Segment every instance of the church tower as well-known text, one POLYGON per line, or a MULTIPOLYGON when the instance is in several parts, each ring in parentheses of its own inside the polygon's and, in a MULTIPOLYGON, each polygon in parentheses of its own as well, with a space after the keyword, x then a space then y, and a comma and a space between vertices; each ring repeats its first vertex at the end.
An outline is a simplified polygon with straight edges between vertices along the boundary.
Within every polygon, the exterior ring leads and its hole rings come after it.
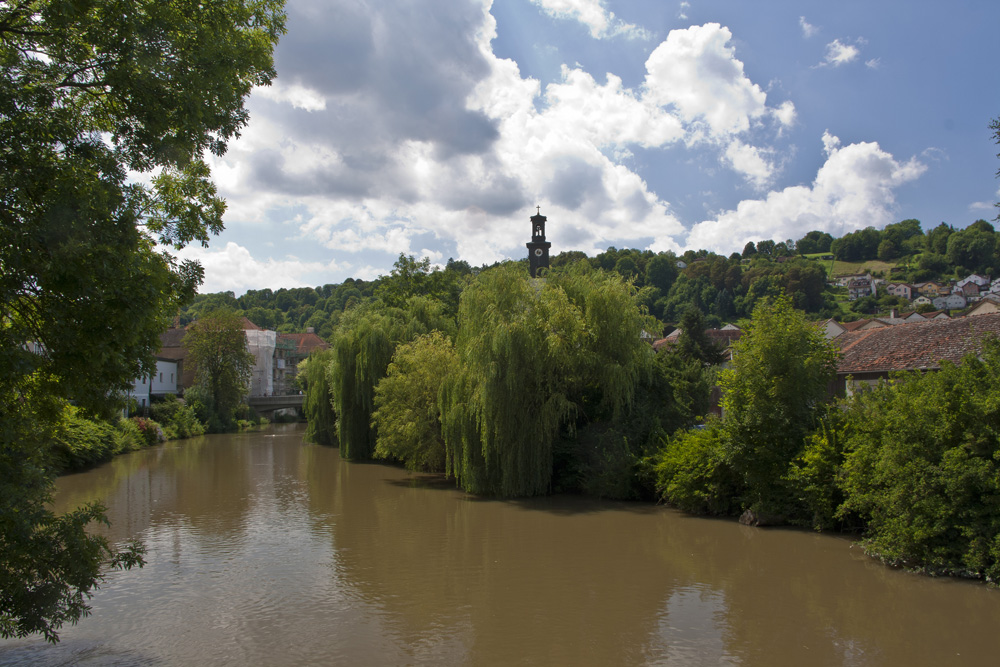
POLYGON ((537 207, 537 214, 530 218, 532 225, 532 241, 526 244, 528 250, 529 268, 530 274, 532 278, 536 278, 539 270, 540 269, 549 267, 549 249, 552 243, 545 241, 545 222, 548 219, 540 214, 540 207, 537 207))

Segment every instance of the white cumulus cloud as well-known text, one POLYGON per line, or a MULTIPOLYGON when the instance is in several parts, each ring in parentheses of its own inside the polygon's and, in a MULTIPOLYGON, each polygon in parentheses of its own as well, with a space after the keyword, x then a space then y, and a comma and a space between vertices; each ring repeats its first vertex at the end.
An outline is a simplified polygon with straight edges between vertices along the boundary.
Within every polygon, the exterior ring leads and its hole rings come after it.
POLYGON ((702 122, 708 134, 714 137, 723 137, 748 130, 751 122, 766 113, 766 93, 746 76, 742 62, 735 58, 734 48, 729 45, 732 35, 729 29, 714 22, 700 26, 693 26, 687 29, 671 31, 666 40, 653 51, 646 62, 647 72, 645 83, 647 97, 661 106, 674 108, 681 119, 688 123, 702 122))
POLYGON ((748 241, 796 239, 813 230, 825 231, 837 236, 869 226, 881 227, 892 222, 895 202, 894 190, 924 174, 926 166, 914 158, 902 163, 880 148, 877 143, 859 143, 841 147, 840 140, 827 132, 822 136, 827 159, 811 185, 794 186, 771 192, 763 199, 742 201, 736 209, 724 212, 714 219, 695 224, 688 236, 686 246, 692 248, 710 248, 725 252, 740 250, 748 241))
POLYGON ((820 66, 829 66, 836 67, 844 65, 857 59, 860 53, 860 49, 856 46, 844 43, 836 39, 827 45, 825 58, 820 66))
POLYGON ((799 21, 800 26, 804 37, 808 38, 812 37, 816 33, 818 29, 813 25, 809 24, 806 20, 804 16, 800 16, 799 21))
POLYGON ((277 260, 270 258, 263 260, 255 259, 247 248, 231 241, 222 250, 190 246, 178 252, 177 256, 182 259, 198 261, 204 269, 206 279, 200 289, 202 293, 232 291, 238 295, 249 289, 271 289, 299 287, 314 285, 303 280, 305 274, 333 273, 342 270, 335 263, 305 262, 293 257, 277 260))
POLYGON ((601 0, 530 0, 535 4, 544 9, 547 14, 556 18, 576 20, 588 27, 592 37, 596 39, 620 35, 632 38, 648 38, 648 32, 633 24, 626 23, 616 18, 613 12, 609 11, 601 0))

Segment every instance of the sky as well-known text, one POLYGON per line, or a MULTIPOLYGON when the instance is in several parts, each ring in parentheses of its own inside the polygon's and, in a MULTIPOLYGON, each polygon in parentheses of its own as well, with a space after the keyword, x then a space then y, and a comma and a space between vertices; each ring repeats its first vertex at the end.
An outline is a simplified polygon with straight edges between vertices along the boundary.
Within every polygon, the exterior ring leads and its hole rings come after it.
POLYGON ((546 217, 552 254, 575 249, 594 256, 612 246, 677 252, 701 248, 729 255, 750 241, 798 239, 814 229, 840 235, 916 217, 927 230, 943 221, 957 228, 997 215, 1000 162, 988 123, 1000 115, 1000 73, 994 52, 1000 5, 996 0, 763 1, 721 0, 287 0, 288 29, 275 50, 276 79, 249 97, 250 122, 223 157, 210 159, 219 193, 227 199, 226 230, 205 247, 188 247, 179 256, 200 261, 206 270, 201 292, 311 286, 388 274, 401 252, 443 266, 451 257, 476 266, 525 255, 536 205, 546 217))

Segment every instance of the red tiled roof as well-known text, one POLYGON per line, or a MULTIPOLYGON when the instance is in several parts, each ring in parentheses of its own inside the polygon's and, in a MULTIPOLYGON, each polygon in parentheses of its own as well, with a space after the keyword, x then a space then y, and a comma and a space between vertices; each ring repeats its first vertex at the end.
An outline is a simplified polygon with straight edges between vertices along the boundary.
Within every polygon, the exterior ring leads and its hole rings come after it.
MULTIPOLYGON (((738 329, 706 329, 705 333, 714 343, 722 348, 729 348, 737 339, 738 341, 744 332, 738 329)), ((653 343, 653 349, 658 351, 668 346, 674 345, 679 341, 680 329, 676 329, 664 338, 657 340, 653 343)))
POLYGON ((852 332, 863 326, 871 321, 871 319, 862 319, 851 322, 841 323, 839 324, 846 329, 847 332, 852 332))
POLYGON ((973 317, 909 323, 861 331, 846 332, 834 340, 842 354, 838 367, 839 374, 939 368, 942 359, 957 363, 968 353, 978 351, 987 337, 992 336, 1000 337, 1000 312, 973 317))
POLYGON ((306 356, 317 349, 324 350, 330 347, 328 343, 314 333, 289 334, 282 333, 277 336, 282 340, 288 340, 295 343, 297 353, 306 356))

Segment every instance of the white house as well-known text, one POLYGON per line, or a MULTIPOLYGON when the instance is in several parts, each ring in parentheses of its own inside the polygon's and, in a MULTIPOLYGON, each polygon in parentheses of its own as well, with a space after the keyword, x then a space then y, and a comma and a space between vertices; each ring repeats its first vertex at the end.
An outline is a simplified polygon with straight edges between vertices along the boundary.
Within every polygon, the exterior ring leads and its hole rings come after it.
POLYGON ((156 361, 156 369, 152 375, 137 378, 133 381, 133 385, 129 392, 129 398, 140 411, 144 411, 150 404, 153 396, 164 396, 168 394, 177 394, 178 378, 178 361, 157 356, 156 361))
POLYGON ((156 371, 151 378, 150 387, 150 394, 153 396, 164 396, 170 394, 178 394, 178 381, 179 377, 178 366, 178 362, 175 360, 157 357, 156 362, 156 371))
POLYGON ((961 309, 966 307, 967 301, 965 297, 961 294, 950 294, 952 295, 938 297, 932 300, 933 307, 939 310, 954 309, 961 309))

